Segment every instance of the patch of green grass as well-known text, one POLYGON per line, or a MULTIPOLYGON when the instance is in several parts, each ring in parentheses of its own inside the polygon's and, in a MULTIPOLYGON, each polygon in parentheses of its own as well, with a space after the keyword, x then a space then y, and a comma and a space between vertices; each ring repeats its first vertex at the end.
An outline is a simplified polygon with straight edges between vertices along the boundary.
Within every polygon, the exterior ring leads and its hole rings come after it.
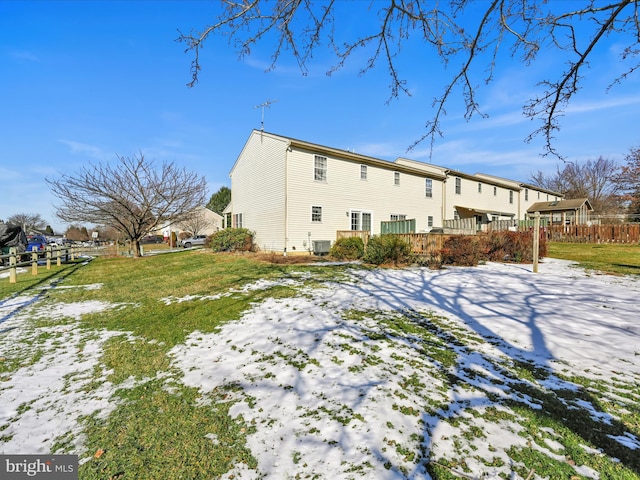
POLYGON ((244 463, 251 469, 257 468, 256 462, 245 444, 245 438, 251 429, 239 419, 232 419, 228 414, 233 402, 223 401, 229 390, 236 390, 232 386, 215 391, 207 397, 212 401, 205 407, 197 390, 174 384, 178 391, 166 392, 165 381, 155 380, 130 389, 122 389, 119 393, 123 401, 120 407, 105 420, 95 417, 89 417, 84 420, 87 449, 92 458, 79 468, 79 476, 84 480, 115 478, 216 478, 225 473, 238 463, 244 463))
POLYGON ((548 243, 548 257, 576 261, 582 267, 586 269, 605 273, 623 275, 640 275, 640 245, 636 244, 595 244, 573 243, 548 243))
MULTIPOLYGON (((15 371, 23 365, 24 359, 24 355, 17 354, 13 355, 2 354, 0 357, 0 375, 9 373, 15 371)), ((0 376, 0 381, 3 378, 0 376)))
POLYGON ((527 478, 532 468, 540 478, 566 479, 568 480, 576 477, 576 471, 568 462, 558 461, 531 447, 524 448, 512 447, 506 451, 512 459, 517 459, 517 462, 512 467, 518 474, 522 478, 527 478))
MULTIPOLYGON (((293 267, 275 266, 255 261, 250 258, 221 255, 198 251, 190 251, 137 258, 98 258, 64 282, 66 286, 92 284, 98 281, 103 285, 99 290, 76 291, 77 298, 85 300, 95 298, 114 303, 136 303, 142 298, 160 300, 168 296, 179 297, 190 295, 210 295, 227 291, 259 279, 284 278, 293 267)), ((76 301, 71 292, 64 297, 69 301, 76 301)))
POLYGON ((107 370, 111 370, 111 374, 107 376, 107 380, 115 384, 119 384, 130 377, 138 380, 155 377, 157 373, 169 369, 169 360, 166 354, 166 346, 156 342, 148 342, 141 339, 130 339, 125 336, 112 337, 105 343, 101 361, 107 370))

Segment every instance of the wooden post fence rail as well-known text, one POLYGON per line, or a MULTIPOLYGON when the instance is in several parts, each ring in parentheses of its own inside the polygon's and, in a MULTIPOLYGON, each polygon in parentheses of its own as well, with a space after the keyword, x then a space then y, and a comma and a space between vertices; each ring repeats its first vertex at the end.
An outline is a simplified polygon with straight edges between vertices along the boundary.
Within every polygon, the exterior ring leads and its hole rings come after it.
POLYGON ((35 247, 31 252, 18 252, 16 247, 11 247, 8 254, 0 255, 0 270, 9 270, 9 283, 16 283, 17 279, 18 267, 27 267, 31 264, 31 275, 38 275, 39 260, 45 260, 46 271, 51 269, 52 261, 55 261, 57 266, 61 266, 64 257, 66 261, 74 261, 80 252, 80 247, 75 246, 67 247, 53 246, 49 245, 43 250, 39 250, 35 247))

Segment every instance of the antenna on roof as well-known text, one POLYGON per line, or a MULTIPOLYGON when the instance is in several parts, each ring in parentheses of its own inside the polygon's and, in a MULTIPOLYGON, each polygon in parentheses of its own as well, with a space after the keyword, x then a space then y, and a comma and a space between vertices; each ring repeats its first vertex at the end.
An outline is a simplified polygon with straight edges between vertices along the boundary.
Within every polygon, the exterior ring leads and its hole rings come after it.
POLYGON ((275 99, 277 100, 268 100, 265 102, 261 104, 254 107, 254 109, 260 108, 262 109, 261 124, 261 131, 264 131, 264 111, 265 107, 270 107, 270 105, 277 102, 279 100, 275 99))

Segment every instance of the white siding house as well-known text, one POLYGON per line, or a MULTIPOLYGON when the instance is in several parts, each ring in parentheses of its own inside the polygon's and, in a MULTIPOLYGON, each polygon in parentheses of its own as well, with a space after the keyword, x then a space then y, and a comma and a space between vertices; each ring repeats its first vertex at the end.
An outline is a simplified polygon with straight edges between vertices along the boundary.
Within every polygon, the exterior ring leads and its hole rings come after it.
POLYGON ((443 219, 448 220, 473 218, 475 222, 477 230, 481 230, 483 226, 498 220, 506 220, 515 225, 519 221, 527 218, 527 209, 542 198, 552 201, 562 199, 562 194, 512 180, 480 173, 472 175, 438 166, 399 157, 394 163, 410 166, 424 172, 431 172, 438 171, 445 175, 446 179, 443 190, 442 203, 443 219))
POLYGON ((504 214, 504 218, 523 219, 528 206, 538 200, 534 194, 529 204, 520 207, 522 188, 517 182, 464 174, 437 166, 402 158, 393 162, 261 131, 253 130, 230 172, 232 196, 231 202, 225 211, 231 219, 231 227, 245 227, 255 232, 255 241, 260 250, 291 253, 312 251, 314 241, 335 241, 337 232, 345 230, 362 230, 377 234, 381 232, 381 221, 415 219, 415 232, 424 232, 444 226, 444 220, 471 213, 469 209, 481 210, 489 215, 504 214))
POLYGON ((380 233, 380 222, 395 219, 416 219, 416 229, 421 232, 442 224, 441 201, 444 175, 440 173, 426 174, 415 169, 354 153, 254 130, 245 145, 230 173, 232 196, 231 204, 232 226, 241 226, 254 231, 257 246, 264 251, 295 252, 310 251, 315 240, 335 241, 337 230, 367 230, 374 234, 380 233))
POLYGON ((156 234, 161 235, 166 239, 171 237, 172 232, 178 235, 212 235, 223 228, 223 217, 217 213, 203 206, 195 209, 190 219, 175 224, 165 225, 156 230, 156 234))

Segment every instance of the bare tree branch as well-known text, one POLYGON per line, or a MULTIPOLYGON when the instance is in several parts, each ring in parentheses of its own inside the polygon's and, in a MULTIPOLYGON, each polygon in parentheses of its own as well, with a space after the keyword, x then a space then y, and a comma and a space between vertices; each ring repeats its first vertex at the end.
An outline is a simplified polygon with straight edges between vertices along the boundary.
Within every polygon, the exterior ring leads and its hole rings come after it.
POLYGON ((383 62, 390 76, 390 101, 402 94, 411 95, 406 79, 398 67, 397 59, 407 41, 418 36, 427 50, 433 51, 444 66, 449 66, 455 61, 459 65, 439 96, 433 101, 434 115, 426 124, 426 133, 409 146, 410 150, 429 138, 432 150, 436 138, 442 136, 441 122, 446 113, 446 106, 458 91, 465 104, 464 119, 469 120, 475 113, 483 117, 477 95, 481 84, 491 83, 501 48, 508 47, 511 58, 520 58, 525 65, 532 65, 540 51, 566 60, 568 68, 538 83, 543 92, 524 105, 522 114, 543 124, 526 138, 527 142, 539 135, 545 139, 544 152, 560 156, 554 147, 554 135, 559 129, 563 110, 580 89, 584 68, 592 60, 594 48, 606 37, 615 35, 622 45, 621 59, 634 62, 611 82, 609 88, 622 82, 640 68, 640 25, 637 0, 619 0, 604 4, 596 0, 579 0, 561 3, 542 0, 445 0, 434 2, 419 0, 391 0, 350 3, 350 12, 356 11, 365 33, 359 37, 338 41, 339 2, 303 0, 221 0, 224 7, 216 22, 196 34, 182 35, 178 38, 193 54, 191 87, 197 82, 201 67, 199 53, 208 36, 219 34, 226 35, 241 55, 249 54, 253 45, 275 39, 270 69, 274 68, 284 51, 289 51, 305 75, 314 51, 325 43, 334 49, 337 60, 327 73, 334 73, 360 50, 369 55, 359 72, 363 75, 383 62))
MULTIPOLYGON (((610 31, 618 15, 633 0, 624 0, 617 5, 610 15, 595 33, 585 50, 581 52, 578 50, 575 31, 571 25, 565 25, 571 32, 572 49, 578 56, 577 60, 571 62, 567 71, 563 73, 560 79, 556 82, 545 81, 541 83, 547 87, 542 97, 535 99, 525 106, 525 114, 532 118, 543 116, 543 125, 526 138, 530 140, 541 132, 545 139, 545 150, 561 158, 562 157, 554 148, 552 143, 554 139, 553 132, 559 130, 557 118, 561 115, 560 108, 568 104, 573 95, 578 91, 581 78, 579 74, 587 62, 589 55, 605 34, 610 31)), ((587 13, 583 11, 575 15, 582 15, 587 13)), ((591 8, 588 13, 596 13, 591 8)), ((557 23, 554 28, 563 24, 557 23)), ((599 11, 610 10, 606 8, 599 11)))

